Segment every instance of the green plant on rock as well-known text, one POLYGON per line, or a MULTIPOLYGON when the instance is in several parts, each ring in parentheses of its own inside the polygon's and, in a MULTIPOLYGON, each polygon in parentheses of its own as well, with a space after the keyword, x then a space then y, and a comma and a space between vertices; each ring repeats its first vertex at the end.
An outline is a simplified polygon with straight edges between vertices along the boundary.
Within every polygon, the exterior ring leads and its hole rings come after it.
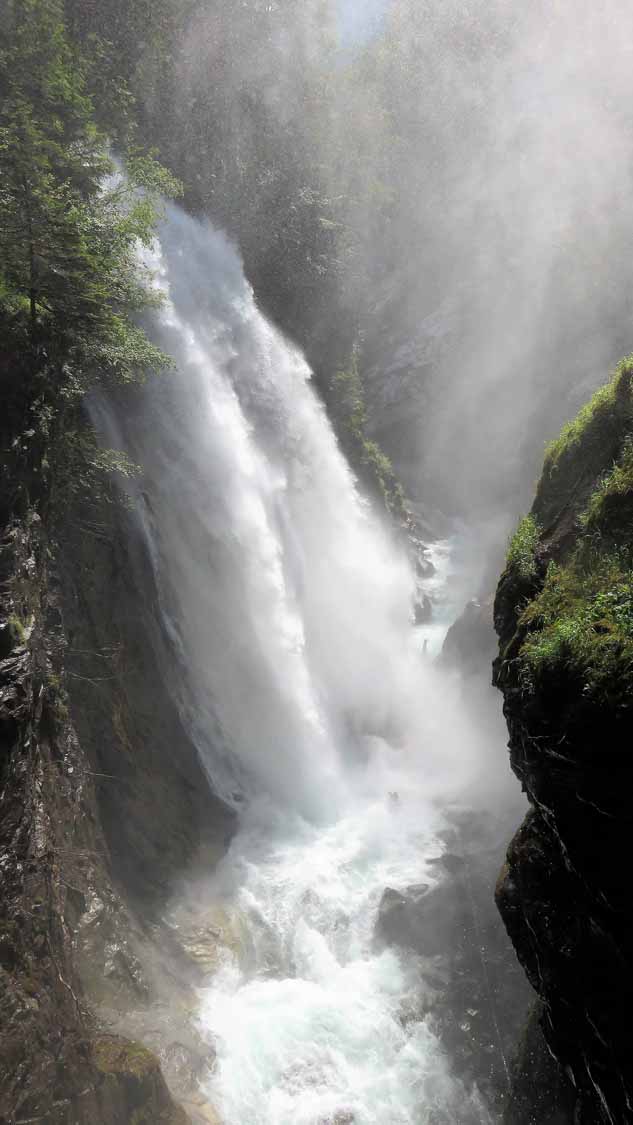
POLYGON ((95 431, 87 424, 70 426, 62 431, 51 455, 51 494, 53 506, 57 509, 73 496, 89 496, 99 504, 121 503, 121 493, 116 484, 132 479, 140 473, 140 467, 132 461, 124 451, 100 447, 95 431))
POLYGON ((581 522, 586 531, 590 533, 610 536, 614 539, 620 539, 630 542, 633 538, 633 436, 629 434, 625 440, 621 456, 609 472, 604 475, 590 498, 587 507, 581 517, 581 522))
POLYGON ((532 515, 526 515, 520 522, 516 530, 509 540, 506 560, 508 568, 514 572, 520 579, 531 579, 536 573, 536 555, 540 534, 540 528, 535 519, 532 515))
POLYGON ((631 382, 633 375, 633 355, 622 360, 618 365, 613 376, 609 382, 597 390, 588 403, 583 406, 575 418, 565 425, 558 436, 546 447, 545 456, 544 473, 550 473, 556 469, 563 455, 569 452, 582 441, 604 442, 605 432, 613 428, 621 428, 621 419, 633 420, 633 405, 631 399, 631 382))
POLYGON ((61 726, 66 723, 69 717, 68 695, 65 689, 61 675, 54 671, 49 670, 46 683, 46 695, 49 705, 51 714, 55 721, 61 726))
MULTIPOLYGON (((66 35, 64 0, 9 0, 5 19, 7 31, 0 54, 0 354, 16 356, 11 370, 0 372, 7 384, 6 414, 27 417, 23 430, 31 445, 24 451, 42 477, 54 478, 56 470, 68 462, 69 442, 84 426, 80 400, 96 384, 133 382, 170 365, 169 359, 154 346, 137 323, 138 313, 159 301, 148 270, 140 264, 138 247, 151 245, 163 194, 178 194, 179 185, 151 154, 130 147, 123 155, 125 174, 121 176, 110 158, 108 137, 98 119, 89 89, 87 63, 66 35)), ((99 468, 93 442, 85 440, 86 449, 92 450, 89 471, 99 468)))
POLYGON ((633 574, 631 553, 624 550, 607 553, 591 551, 582 543, 568 564, 550 563, 542 590, 524 610, 518 622, 527 632, 520 651, 524 682, 535 683, 545 675, 571 675, 581 680, 583 693, 594 698, 627 701, 633 689, 633 574))
POLYGON ((380 498, 389 512, 397 518, 404 518, 407 514, 405 495, 389 458, 375 441, 366 436, 367 417, 364 389, 358 363, 358 351, 354 349, 347 368, 336 372, 330 383, 328 402, 329 412, 343 449, 362 483, 370 493, 380 498))
POLYGON ((22 646, 27 642, 29 634, 27 628, 21 619, 16 614, 12 614, 8 617, 7 624, 11 638, 14 644, 22 646))

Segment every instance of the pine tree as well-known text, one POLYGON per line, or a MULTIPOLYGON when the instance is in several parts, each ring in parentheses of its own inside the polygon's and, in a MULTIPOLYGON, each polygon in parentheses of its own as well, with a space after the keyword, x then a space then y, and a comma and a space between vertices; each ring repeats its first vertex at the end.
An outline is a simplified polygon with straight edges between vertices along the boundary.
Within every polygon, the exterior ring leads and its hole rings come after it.
POLYGON ((144 368, 162 364, 161 356, 129 318, 151 299, 139 276, 135 245, 151 241, 156 214, 156 195, 159 190, 175 191, 175 183, 153 159, 133 154, 128 161, 129 177, 115 177, 106 137, 96 123, 92 100, 87 93, 86 65, 66 36, 62 0, 14 0, 10 8, 8 44, 0 54, 0 298, 5 314, 28 317, 32 345, 45 348, 49 360, 57 361, 57 377, 73 372, 76 385, 84 386, 98 375, 129 379, 144 368), (142 196, 133 195, 138 183, 145 189, 142 196))

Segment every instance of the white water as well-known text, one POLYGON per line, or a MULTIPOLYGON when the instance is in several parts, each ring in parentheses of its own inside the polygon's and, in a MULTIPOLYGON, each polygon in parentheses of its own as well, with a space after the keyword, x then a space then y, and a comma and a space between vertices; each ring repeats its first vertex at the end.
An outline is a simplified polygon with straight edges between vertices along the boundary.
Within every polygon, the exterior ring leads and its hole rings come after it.
POLYGON ((215 789, 242 810, 242 826, 219 870, 201 892, 221 902, 248 934, 239 953, 229 953, 201 996, 199 1023, 219 1053, 207 1090, 226 1125, 323 1125, 328 1122, 387 1125, 488 1121, 476 1097, 461 1090, 423 1013, 425 987, 422 966, 373 946, 373 928, 383 888, 433 881, 425 865, 442 851, 437 796, 446 802, 477 775, 476 753, 466 760, 473 739, 450 688, 421 656, 411 623, 412 576, 406 558, 360 499, 300 355, 270 326, 257 308, 236 254, 222 236, 170 207, 153 263, 166 302, 155 327, 159 341, 177 360, 177 371, 145 394, 141 420, 110 417, 108 424, 145 470, 138 511, 154 565, 165 626, 178 656, 170 681, 215 789))

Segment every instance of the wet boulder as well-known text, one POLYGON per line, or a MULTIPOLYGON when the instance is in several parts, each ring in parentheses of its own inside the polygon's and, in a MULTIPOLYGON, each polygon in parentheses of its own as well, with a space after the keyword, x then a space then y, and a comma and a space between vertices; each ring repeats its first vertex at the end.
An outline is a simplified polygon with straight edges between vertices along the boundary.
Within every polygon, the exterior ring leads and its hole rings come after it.
POLYGON ((434 956, 445 953, 454 943, 456 926, 460 925, 461 915, 460 898, 454 885, 444 884, 431 888, 426 884, 417 884, 399 891, 389 887, 384 891, 379 908, 374 936, 379 944, 392 945, 426 956, 434 956))
POLYGON ((483 672, 489 679, 489 669, 496 651, 496 643, 492 618, 492 599, 481 600, 474 598, 466 606, 463 612, 450 628, 445 639, 440 658, 442 663, 449 667, 458 669, 465 675, 470 676, 483 672))

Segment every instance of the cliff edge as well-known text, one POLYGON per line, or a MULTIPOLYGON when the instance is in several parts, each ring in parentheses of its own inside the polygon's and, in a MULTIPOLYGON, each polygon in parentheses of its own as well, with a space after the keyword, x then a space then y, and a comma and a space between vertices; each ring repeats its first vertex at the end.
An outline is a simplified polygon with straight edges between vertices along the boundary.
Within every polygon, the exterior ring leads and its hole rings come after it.
POLYGON ((623 361, 612 378, 549 447, 533 507, 513 537, 495 599, 495 624, 501 646, 494 667, 494 683, 503 692, 512 764, 532 807, 510 846, 497 888, 497 903, 524 970, 543 1002, 541 1023, 547 1043, 569 1077, 574 1121, 589 1125, 633 1121, 633 1067, 629 1048, 633 1038, 633 907, 626 859, 630 834, 630 792, 633 715, 633 358, 623 361))

